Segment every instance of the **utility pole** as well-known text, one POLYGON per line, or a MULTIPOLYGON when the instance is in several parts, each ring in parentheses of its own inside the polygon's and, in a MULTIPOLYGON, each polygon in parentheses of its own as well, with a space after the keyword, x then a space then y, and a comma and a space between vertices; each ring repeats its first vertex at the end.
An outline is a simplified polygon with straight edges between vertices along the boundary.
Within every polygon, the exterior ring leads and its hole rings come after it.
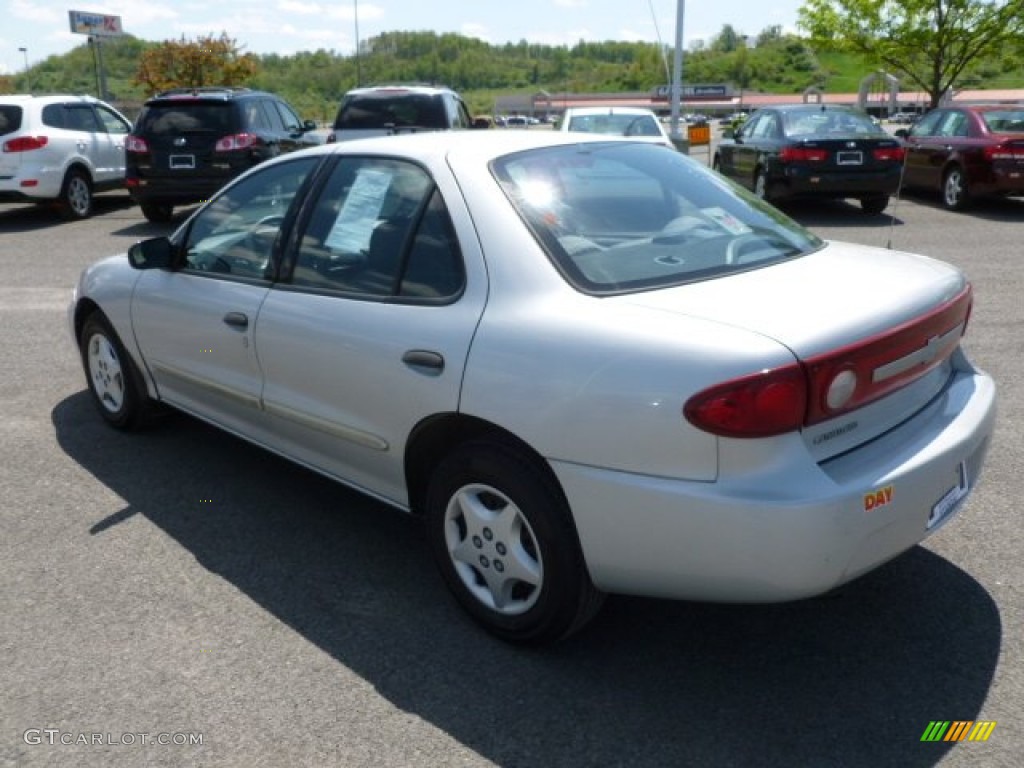
POLYGON ((673 143, 680 151, 689 152, 689 139, 680 132, 680 109, 682 90, 682 65, 685 0, 677 0, 676 32, 673 68, 673 78, 670 90, 671 115, 670 120, 670 137, 673 143))

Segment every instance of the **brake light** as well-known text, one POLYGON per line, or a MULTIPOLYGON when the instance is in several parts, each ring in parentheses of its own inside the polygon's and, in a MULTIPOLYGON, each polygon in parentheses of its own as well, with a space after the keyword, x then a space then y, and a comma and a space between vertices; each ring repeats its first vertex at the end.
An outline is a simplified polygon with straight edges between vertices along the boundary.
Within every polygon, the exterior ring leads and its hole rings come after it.
POLYGON ((803 425, 808 399, 807 378, 801 366, 795 363, 788 366, 734 379, 707 389, 690 398, 684 406, 684 416, 696 427, 719 436, 749 438, 771 436, 797 430, 803 425))
POLYGON ((903 162, 905 154, 905 149, 901 147, 886 147, 873 150, 873 156, 875 160, 882 161, 903 162))
POLYGON ((126 138, 125 145, 126 151, 136 153, 148 153, 149 151, 148 143, 142 138, 130 135, 126 138))
POLYGON ((818 148, 802 147, 784 147, 780 152, 780 160, 785 163, 794 162, 823 162, 827 160, 828 156, 827 150, 818 148))
POLYGON ((214 149, 218 152, 233 151, 247 149, 262 143, 260 137, 254 134, 246 133, 241 133, 222 137, 217 141, 214 149))
POLYGON ((5 141, 3 145, 3 151, 9 153, 22 152, 36 150, 45 147, 48 143, 48 136, 23 136, 5 141))
POLYGON ((686 419, 702 430, 724 437, 749 438, 773 436, 825 421, 873 402, 919 378, 949 358, 965 333, 972 305, 972 290, 969 284, 957 296, 925 315, 860 342, 787 366, 733 379, 701 391, 687 401, 683 410, 686 419))

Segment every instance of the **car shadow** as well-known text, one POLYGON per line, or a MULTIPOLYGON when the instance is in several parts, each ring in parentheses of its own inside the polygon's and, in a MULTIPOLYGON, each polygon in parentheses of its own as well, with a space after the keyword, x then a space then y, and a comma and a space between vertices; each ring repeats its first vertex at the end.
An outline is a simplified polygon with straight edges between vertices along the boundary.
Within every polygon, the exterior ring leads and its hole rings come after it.
POLYGON ((65 454, 126 502, 124 508, 78 532, 81 538, 110 535, 121 522, 144 517, 197 558, 199 563, 358 675, 395 706, 430 723, 485 758, 500 766, 824 766, 935 766, 953 745, 920 741, 931 720, 976 720, 986 699, 1000 654, 1002 627, 996 604, 974 578, 920 546, 865 578, 823 598, 775 606, 723 606, 613 596, 585 632, 551 649, 529 650, 505 645, 479 630, 456 608, 435 572, 415 520, 186 416, 174 415, 149 431, 127 435, 105 427, 84 390, 58 403, 51 413, 57 440, 65 454))
POLYGON ((806 227, 824 226, 833 227, 853 227, 865 229, 899 227, 905 223, 898 216, 898 204, 894 199, 881 214, 864 214, 859 203, 838 199, 800 199, 780 203, 776 206, 789 216, 806 227))
MULTIPOLYGON (((53 204, 15 204, 0 205, 0 232, 17 233, 44 230, 72 222, 63 218, 53 204)), ((93 203, 94 207, 93 217, 114 213, 131 208, 135 203, 123 192, 108 192, 95 195, 93 203)))
POLYGON ((948 211, 942 204, 938 194, 916 189, 902 193, 905 198, 923 206, 945 211, 952 216, 966 216, 1001 223, 1011 223, 1021 221, 1024 216, 1024 197, 999 197, 979 198, 971 200, 969 207, 962 211, 948 211))

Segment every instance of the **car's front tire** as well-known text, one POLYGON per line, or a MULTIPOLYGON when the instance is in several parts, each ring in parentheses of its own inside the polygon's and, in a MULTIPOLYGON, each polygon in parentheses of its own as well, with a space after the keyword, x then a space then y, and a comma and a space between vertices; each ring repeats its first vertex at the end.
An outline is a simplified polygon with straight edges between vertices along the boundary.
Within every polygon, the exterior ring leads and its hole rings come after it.
POLYGON ((598 611, 604 597, 591 583, 566 501, 548 469, 524 450, 499 441, 476 441, 461 446, 440 462, 429 485, 425 510, 429 544, 443 577, 461 605, 485 629, 507 641, 532 644, 556 642, 579 629, 598 611))
POLYGON ((103 315, 97 311, 90 315, 83 325, 79 340, 80 351, 90 394, 102 417, 111 425, 119 429, 129 429, 143 425, 156 410, 156 403, 149 398, 140 373, 120 340, 103 315))
POLYGON ((943 176, 942 191, 942 202, 947 209, 958 211, 965 209, 969 203, 969 195, 966 181, 962 168, 957 165, 952 165, 943 176))
POLYGON ((65 177, 58 204, 61 215, 65 218, 72 220, 87 219, 93 212, 93 198, 91 181, 83 171, 73 168, 65 177))

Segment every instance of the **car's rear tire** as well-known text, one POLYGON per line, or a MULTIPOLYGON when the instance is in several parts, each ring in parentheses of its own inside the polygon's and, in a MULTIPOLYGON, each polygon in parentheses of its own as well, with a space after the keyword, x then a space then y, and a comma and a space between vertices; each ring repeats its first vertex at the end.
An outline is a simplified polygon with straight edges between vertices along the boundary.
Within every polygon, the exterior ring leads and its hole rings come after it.
POLYGON ((956 164, 948 168, 943 177, 941 193, 943 205, 950 210, 961 211, 969 206, 969 192, 962 168, 956 164))
POLYGON ((143 214, 148 221, 155 223, 167 223, 171 221, 173 216, 173 206, 169 204, 142 203, 140 207, 143 214))
POLYGON ((425 508, 428 540, 440 571, 461 606, 484 628, 506 641, 528 644, 551 643, 572 634, 592 618, 603 601, 603 595, 591 583, 568 506, 556 482, 547 469, 525 451, 499 441, 475 441, 459 447, 440 462, 429 484, 425 508))
POLYGON ((860 200, 862 210, 865 214, 872 215, 879 215, 885 210, 889 203, 890 198, 885 194, 880 196, 866 197, 860 200))
POLYGON ((87 175, 79 169, 72 169, 67 174, 63 183, 58 204, 61 215, 65 218, 71 220, 87 219, 93 213, 93 196, 91 183, 87 175))
POLYGON ((88 317, 83 325, 79 340, 80 352, 90 394, 102 417, 111 425, 119 429, 129 429, 145 425, 157 411, 157 404, 149 398, 140 372, 107 320, 100 312, 96 311, 88 317))

